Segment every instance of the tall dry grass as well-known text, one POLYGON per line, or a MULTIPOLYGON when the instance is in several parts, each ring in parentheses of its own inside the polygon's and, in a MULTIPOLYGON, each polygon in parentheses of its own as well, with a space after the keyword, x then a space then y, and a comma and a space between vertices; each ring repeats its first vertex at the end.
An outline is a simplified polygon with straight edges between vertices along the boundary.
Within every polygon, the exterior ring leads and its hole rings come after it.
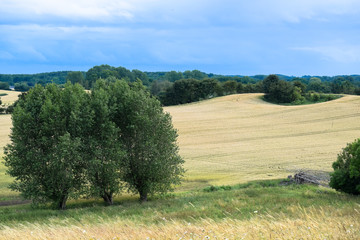
POLYGON ((236 220, 229 217, 219 221, 215 221, 210 219, 206 219, 193 223, 174 221, 170 219, 163 219, 163 223, 158 224, 148 225, 115 219, 110 222, 103 222, 100 218, 98 224, 94 225, 82 224, 66 226, 66 221, 61 224, 62 225, 50 223, 46 225, 26 224, 14 228, 8 227, 4 227, 0 232, 0 239, 91 239, 181 239, 322 239, 360 239, 360 215, 357 210, 350 216, 336 216, 337 213, 329 213, 322 209, 313 209, 307 210, 300 207, 294 207, 294 211, 300 212, 301 216, 297 218, 291 218, 280 214, 275 216, 265 213, 258 213, 254 212, 254 217, 249 220, 236 220))

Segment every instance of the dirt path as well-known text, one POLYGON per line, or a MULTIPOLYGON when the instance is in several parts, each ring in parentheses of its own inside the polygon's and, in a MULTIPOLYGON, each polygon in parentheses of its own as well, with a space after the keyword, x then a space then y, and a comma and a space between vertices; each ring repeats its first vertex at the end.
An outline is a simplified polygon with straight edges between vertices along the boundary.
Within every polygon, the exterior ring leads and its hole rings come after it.
POLYGON ((31 201, 29 200, 9 200, 7 201, 0 201, 0 207, 5 206, 7 206, 18 205, 31 203, 31 201))

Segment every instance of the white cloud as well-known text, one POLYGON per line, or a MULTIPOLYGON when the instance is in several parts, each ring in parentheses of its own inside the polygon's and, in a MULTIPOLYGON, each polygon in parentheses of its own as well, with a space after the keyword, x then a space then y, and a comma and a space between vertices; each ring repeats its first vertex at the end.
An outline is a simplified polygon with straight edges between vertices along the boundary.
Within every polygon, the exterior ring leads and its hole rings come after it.
POLYGON ((280 20, 292 22, 299 22, 303 19, 315 19, 324 20, 328 19, 328 15, 356 13, 360 12, 360 1, 354 0, 259 0, 248 1, 228 0, 195 0, 197 1, 184 0, 180 1, 176 0, 2 0, 0 3, 0 18, 16 20, 23 19, 34 22, 46 19, 52 22, 53 18, 57 18, 75 21, 89 20, 97 22, 109 22, 113 23, 126 22, 135 22, 150 23, 154 22, 190 24, 203 23, 218 19, 226 19, 230 21, 236 20, 243 21, 276 21, 280 20))
POLYGON ((327 20, 333 15, 354 14, 359 13, 360 9, 360 1, 354 0, 280 0, 254 0, 249 4, 244 4, 244 13, 247 18, 263 22, 267 21, 271 22, 276 21, 285 21, 295 23, 299 23, 300 21, 309 19, 322 21, 327 20))
POLYGON ((103 21, 109 21, 120 17, 121 18, 130 19, 133 17, 131 13, 134 6, 127 1, 97 0, 21 0, 4 0, 0 2, 0 12, 10 15, 14 14, 19 18, 26 17, 34 19, 41 17, 56 17, 74 19, 83 19, 103 21))
POLYGON ((324 59, 329 61, 333 61, 341 63, 351 63, 360 62, 360 45, 331 45, 327 46, 305 47, 297 47, 292 49, 295 50, 308 52, 311 52, 319 54, 324 59))

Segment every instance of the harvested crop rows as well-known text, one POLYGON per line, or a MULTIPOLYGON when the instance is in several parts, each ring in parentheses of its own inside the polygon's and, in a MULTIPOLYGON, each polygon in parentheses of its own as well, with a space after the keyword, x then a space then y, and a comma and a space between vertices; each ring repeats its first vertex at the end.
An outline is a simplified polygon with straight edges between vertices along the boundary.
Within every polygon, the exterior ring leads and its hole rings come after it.
POLYGON ((192 104, 168 107, 166 109, 173 117, 174 126, 179 130, 179 137, 180 153, 184 158, 186 162, 185 166, 187 170, 186 179, 183 189, 189 189, 209 185, 234 184, 251 180, 264 179, 283 178, 299 169, 331 171, 331 165, 336 159, 337 155, 345 145, 360 136, 360 96, 345 96, 334 101, 310 105, 292 106, 283 106, 266 103, 260 99, 261 94, 243 94, 223 97, 192 104))

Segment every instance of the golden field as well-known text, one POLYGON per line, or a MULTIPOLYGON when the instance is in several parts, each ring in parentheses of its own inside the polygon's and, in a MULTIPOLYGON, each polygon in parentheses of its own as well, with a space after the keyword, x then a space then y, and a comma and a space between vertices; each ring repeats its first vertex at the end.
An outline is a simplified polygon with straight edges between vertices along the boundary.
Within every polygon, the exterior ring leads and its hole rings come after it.
POLYGON ((19 94, 20 96, 21 92, 16 91, 4 90, 0 90, 0 94, 8 94, 4 96, 0 96, 1 100, 2 100, 3 104, 7 105, 11 104, 15 101, 17 100, 19 94))
POLYGON ((174 125, 178 129, 180 153, 185 160, 187 182, 183 185, 184 189, 208 185, 233 184, 260 179, 284 178, 298 169, 306 169, 326 171, 332 171, 332 164, 336 159, 338 154, 346 144, 360 137, 360 97, 348 95, 336 100, 318 104, 295 106, 284 106, 267 103, 261 100, 261 94, 243 94, 239 95, 232 95, 196 103, 164 108, 172 115, 174 125))

